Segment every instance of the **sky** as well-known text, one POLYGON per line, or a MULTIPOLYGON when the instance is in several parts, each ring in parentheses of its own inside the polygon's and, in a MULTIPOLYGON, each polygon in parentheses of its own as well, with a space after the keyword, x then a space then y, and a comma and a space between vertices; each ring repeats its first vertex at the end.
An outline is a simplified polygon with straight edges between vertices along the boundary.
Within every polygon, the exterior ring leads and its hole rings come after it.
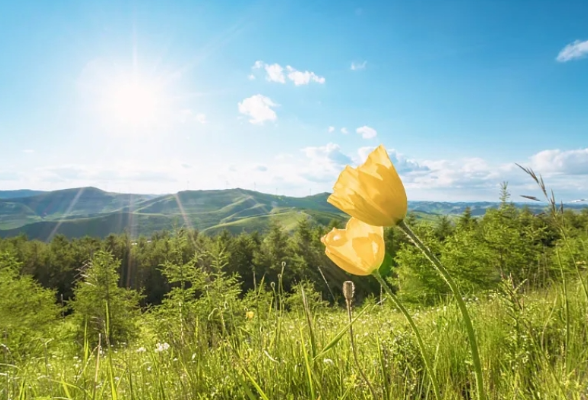
POLYGON ((0 1, 0 190, 27 189, 48 190, 92 186, 113 192, 163 194, 185 190, 242 188, 280 195, 302 196, 330 191, 345 165, 358 166, 380 143, 385 146, 404 183, 409 200, 459 201, 498 200, 501 182, 508 182, 513 201, 523 194, 540 196, 535 184, 516 164, 528 167, 541 174, 558 199, 568 201, 588 197, 588 4, 585 0, 399 1, 300 0, 128 1, 0 1))

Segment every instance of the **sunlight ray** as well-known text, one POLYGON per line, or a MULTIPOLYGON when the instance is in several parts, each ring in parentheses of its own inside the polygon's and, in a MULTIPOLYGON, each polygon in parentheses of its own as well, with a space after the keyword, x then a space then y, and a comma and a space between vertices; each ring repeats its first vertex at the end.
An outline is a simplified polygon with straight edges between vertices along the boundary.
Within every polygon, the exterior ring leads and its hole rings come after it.
POLYGON ((173 195, 175 199, 186 227, 191 231, 193 230, 193 226, 186 213, 178 193, 177 193, 173 195))
POLYGON ((49 241, 53 238, 57 231, 71 211, 77 202, 82 193, 84 192, 85 188, 80 188, 73 199, 72 200, 65 213, 62 215, 57 224, 48 236, 47 241, 49 241))

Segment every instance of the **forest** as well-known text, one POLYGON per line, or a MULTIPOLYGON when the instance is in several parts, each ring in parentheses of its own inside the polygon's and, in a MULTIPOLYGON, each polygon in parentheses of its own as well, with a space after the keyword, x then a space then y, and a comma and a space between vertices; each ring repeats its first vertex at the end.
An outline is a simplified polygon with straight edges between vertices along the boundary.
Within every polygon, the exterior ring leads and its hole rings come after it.
MULTIPOLYGON (((471 359, 459 314, 449 288, 423 255, 398 228, 385 228, 385 243, 391 261, 385 279, 416 325, 412 328, 375 278, 349 275, 328 259, 320 237, 342 223, 334 219, 327 227, 302 217, 293 233, 287 233, 277 221, 264 232, 233 234, 225 231, 213 236, 180 227, 133 240, 128 234, 68 239, 58 234, 47 243, 21 236, 0 240, 0 398, 169 399, 235 399, 434 398, 453 399, 474 397, 471 359), (354 282, 352 306, 341 291, 346 281, 354 282)), ((505 183, 500 193, 501 206, 475 218, 468 209, 458 218, 441 217, 434 221, 419 220, 409 212, 407 222, 445 266, 458 285, 472 315, 478 337, 488 398, 584 398, 588 392, 588 293, 587 286, 588 238, 588 207, 574 212, 552 202, 540 214, 513 206, 505 183)))

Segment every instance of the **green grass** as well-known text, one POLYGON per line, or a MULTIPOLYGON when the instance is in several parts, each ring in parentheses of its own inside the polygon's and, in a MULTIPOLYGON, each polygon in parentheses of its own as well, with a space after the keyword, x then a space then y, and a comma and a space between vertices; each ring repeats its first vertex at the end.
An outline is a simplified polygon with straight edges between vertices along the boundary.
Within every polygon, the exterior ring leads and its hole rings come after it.
MULTIPOLYGON (((273 307, 256 309, 252 320, 244 319, 245 309, 224 311, 236 311, 235 331, 229 334, 218 333, 212 337, 199 327, 184 345, 172 344, 167 350, 157 351, 157 343, 165 343, 169 332, 155 332, 153 318, 146 314, 142 320, 142 333, 136 341, 114 348, 90 349, 85 355, 82 346, 67 340, 68 322, 62 322, 55 330, 55 336, 38 345, 44 349, 39 356, 13 359, 8 351, 0 352, 0 398, 39 399, 263 399, 367 399, 371 397, 353 361, 346 329, 346 313, 343 309, 318 307, 311 306, 310 325, 301 307, 286 313, 273 307)), ((494 293, 482 300, 470 301, 469 306, 479 340, 488 399, 584 399, 588 391, 588 326, 586 322, 588 307, 578 285, 569 282, 567 290, 569 296, 568 311, 564 312, 563 291, 561 286, 515 298, 525 309, 512 306, 510 295, 494 293)), ((386 303, 382 306, 369 303, 353 313, 364 311, 353 324, 360 364, 379 396, 386 399, 433 398, 414 337, 403 318, 386 303)), ((433 358, 434 369, 443 399, 463 399, 474 385, 466 334, 457 308, 450 303, 433 308, 410 311, 433 358)))

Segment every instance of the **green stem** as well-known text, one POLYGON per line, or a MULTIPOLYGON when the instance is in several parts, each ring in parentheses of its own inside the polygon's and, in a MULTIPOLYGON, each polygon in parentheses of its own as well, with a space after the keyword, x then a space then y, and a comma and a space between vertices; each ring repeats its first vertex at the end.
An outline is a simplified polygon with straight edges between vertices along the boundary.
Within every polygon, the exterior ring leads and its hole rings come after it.
POLYGON ((483 376, 482 369, 475 332, 467 308, 457 285, 448 272, 435 255, 429 250, 403 220, 397 225, 423 253, 426 256, 448 285, 453 293, 465 323, 472 355, 476 379, 477 393, 478 400, 485 400, 485 395, 483 385, 483 376))
POLYGON ((411 327, 417 339, 418 345, 428 374, 431 382, 436 399, 440 400, 440 394, 435 375, 425 348, 425 346, 419 331, 414 321, 406 309, 392 291, 380 274, 378 270, 374 270, 373 275, 378 281, 397 307, 401 312, 411 327))
POLYGON ((372 395, 374 400, 375 400, 379 397, 376 394, 375 390, 367 377, 364 372, 362 368, 358 358, 355 344, 353 331, 352 324, 353 323, 351 311, 351 301, 346 299, 346 304, 348 313, 349 323, 350 342, 355 363, 357 368, 363 379, 367 385, 372 395))

